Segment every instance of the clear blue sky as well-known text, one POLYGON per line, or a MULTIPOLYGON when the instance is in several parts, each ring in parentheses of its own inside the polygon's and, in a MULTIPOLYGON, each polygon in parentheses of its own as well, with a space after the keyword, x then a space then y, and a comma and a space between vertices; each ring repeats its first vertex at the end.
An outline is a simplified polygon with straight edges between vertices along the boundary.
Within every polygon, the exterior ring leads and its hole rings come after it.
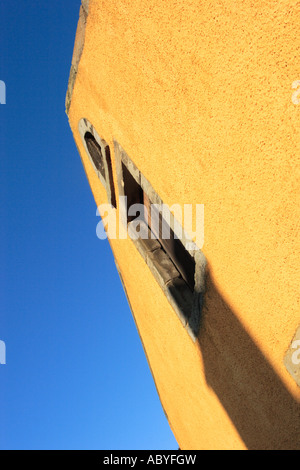
POLYGON ((177 445, 164 415, 107 241, 99 241, 96 236, 96 207, 77 152, 64 110, 64 103, 80 4, 79 0, 58 0, 35 2, 27 0, 11 0, 0 3, 0 79, 7 83, 7 105, 0 105, 0 219, 0 340, 5 341, 7 349, 7 365, 0 365, 0 449, 178 449, 177 445))

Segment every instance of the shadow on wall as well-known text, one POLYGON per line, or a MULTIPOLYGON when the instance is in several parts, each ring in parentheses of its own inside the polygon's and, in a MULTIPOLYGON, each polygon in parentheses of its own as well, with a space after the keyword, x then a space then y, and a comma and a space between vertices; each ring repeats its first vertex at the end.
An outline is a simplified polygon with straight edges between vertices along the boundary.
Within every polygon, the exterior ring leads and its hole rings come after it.
POLYGON ((206 292, 200 331, 198 338, 203 358, 207 383, 213 389, 249 450, 300 449, 300 404, 291 395, 279 377, 219 293, 208 270, 206 285, 206 292))

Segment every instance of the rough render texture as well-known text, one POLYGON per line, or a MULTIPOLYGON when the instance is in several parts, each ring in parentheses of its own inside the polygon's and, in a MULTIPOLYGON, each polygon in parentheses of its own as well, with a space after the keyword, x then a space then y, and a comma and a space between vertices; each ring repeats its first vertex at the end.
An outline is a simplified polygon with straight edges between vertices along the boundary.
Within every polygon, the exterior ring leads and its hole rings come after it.
POLYGON ((79 118, 86 117, 111 147, 116 188, 116 179, 113 142, 116 138, 166 203, 205 203, 205 241, 203 250, 208 262, 207 288, 201 328, 197 344, 193 344, 131 240, 111 240, 111 245, 118 263, 160 397, 173 431, 182 449, 261 449, 300 448, 300 389, 284 365, 284 358, 299 325, 299 198, 298 173, 300 142, 299 127, 300 107, 292 103, 292 83, 300 78, 298 60, 300 53, 299 29, 300 5, 298 1, 280 2, 273 0, 258 2, 171 0, 163 4, 157 0, 90 0, 84 48, 78 68, 69 114, 70 123, 97 205, 106 201, 106 194, 87 159, 78 131, 79 118))

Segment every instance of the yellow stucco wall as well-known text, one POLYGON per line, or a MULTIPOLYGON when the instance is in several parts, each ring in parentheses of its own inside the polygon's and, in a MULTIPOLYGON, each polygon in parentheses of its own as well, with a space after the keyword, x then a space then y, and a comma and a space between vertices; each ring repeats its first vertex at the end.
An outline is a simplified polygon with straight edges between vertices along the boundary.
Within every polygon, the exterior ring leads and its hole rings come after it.
POLYGON ((299 194, 300 106, 292 102, 292 83, 300 78, 299 1, 253 0, 236 1, 158 0, 90 0, 83 53, 79 65, 68 118, 97 204, 106 203, 106 194, 87 157, 78 132, 78 121, 86 117, 110 146, 117 192, 113 139, 120 143, 166 204, 200 203, 205 205, 205 240, 203 251, 208 263, 207 291, 198 341, 193 344, 131 240, 112 240, 111 245, 120 268, 138 327, 163 406, 181 449, 300 448, 300 389, 284 367, 283 359, 299 324, 299 194))

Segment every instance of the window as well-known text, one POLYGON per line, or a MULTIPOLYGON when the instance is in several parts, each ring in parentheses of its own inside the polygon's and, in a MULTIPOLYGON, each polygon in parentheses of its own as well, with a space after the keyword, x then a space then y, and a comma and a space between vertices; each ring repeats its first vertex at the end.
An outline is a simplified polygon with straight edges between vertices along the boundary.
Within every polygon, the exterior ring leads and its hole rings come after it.
POLYGON ((96 173, 97 173, 99 179, 106 189, 108 200, 111 205, 116 208, 116 201, 113 178, 110 150, 109 146, 104 140, 100 138, 93 126, 85 119, 81 119, 79 123, 79 130, 81 138, 88 156, 96 173))
POLYGON ((194 341, 198 334, 204 289, 205 259, 200 249, 194 244, 192 249, 188 249, 184 236, 178 236, 178 227, 182 229, 172 213, 166 211, 166 207, 156 192, 119 144, 114 143, 118 179, 119 195, 128 197, 126 206, 120 208, 123 224, 127 227, 129 235, 147 264, 159 285, 163 290, 171 305, 194 341))
POLYGON ((84 136, 84 137, 88 151, 89 154, 97 171, 99 171, 104 179, 105 179, 104 157, 103 156, 102 151, 100 146, 94 137, 90 132, 86 132, 84 136))

